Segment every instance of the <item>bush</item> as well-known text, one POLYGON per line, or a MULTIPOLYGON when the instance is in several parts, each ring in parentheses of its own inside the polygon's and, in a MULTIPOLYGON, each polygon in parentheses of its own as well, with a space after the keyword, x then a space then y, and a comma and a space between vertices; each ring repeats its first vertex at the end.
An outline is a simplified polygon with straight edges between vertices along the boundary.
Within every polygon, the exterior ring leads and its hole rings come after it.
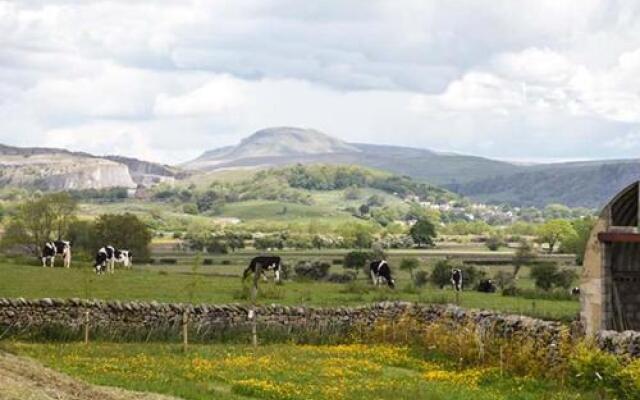
POLYGON ((504 290, 505 288, 515 286, 515 280, 513 274, 505 271, 499 271, 494 274, 493 279, 496 284, 500 290, 504 290))
POLYGON ((227 259, 220 261, 221 266, 222 265, 232 265, 232 261, 227 259))
POLYGON ((621 370, 621 366, 620 362, 615 355, 604 352, 592 345, 582 343, 577 345, 576 349, 570 357, 569 364, 571 371, 572 383, 581 389, 600 392, 601 395, 612 391, 612 388, 619 388, 621 384, 619 377, 621 370))
POLYGON ((329 263, 316 261, 312 262, 304 261, 300 261, 295 267, 294 269, 296 276, 303 279, 314 280, 323 280, 328 276, 328 272, 331 266, 329 263))
POLYGON ((420 270, 415 273, 414 280, 414 284, 418 287, 425 287, 429 280, 429 273, 426 271, 420 270))
POLYGON ((441 289, 450 284, 451 282, 451 270, 455 267, 457 268, 462 266, 459 264, 455 264, 447 259, 443 259, 436 262, 432 271, 430 279, 433 284, 441 289))
POLYGON ((486 240, 485 244, 488 249, 492 251, 496 251, 501 247, 505 245, 505 243, 501 236, 496 235, 492 235, 486 240))
POLYGON ((333 259, 332 262, 333 265, 342 265, 344 264, 344 260, 342 259, 333 259))
POLYGON ((177 264, 178 262, 179 261, 175 258, 160 258, 159 261, 160 264, 177 264))
POLYGON ((212 259, 208 258, 207 258, 203 260, 203 265, 213 265, 214 263, 212 259))
POLYGON ((345 268, 355 269, 356 273, 361 269, 365 268, 366 264, 371 258, 371 254, 367 252, 359 251, 354 251, 347 253, 344 257, 343 264, 345 268))
POLYGON ((534 279, 536 287, 547 291, 555 287, 567 289, 571 287, 574 282, 577 278, 575 271, 569 270, 559 270, 558 265, 547 263, 542 263, 532 266, 530 274, 531 278, 534 279))
POLYGON ((486 272, 472 265, 468 266, 464 266, 460 269, 462 269, 462 276, 463 288, 465 287, 469 288, 476 287, 480 280, 484 279, 486 275, 486 272))

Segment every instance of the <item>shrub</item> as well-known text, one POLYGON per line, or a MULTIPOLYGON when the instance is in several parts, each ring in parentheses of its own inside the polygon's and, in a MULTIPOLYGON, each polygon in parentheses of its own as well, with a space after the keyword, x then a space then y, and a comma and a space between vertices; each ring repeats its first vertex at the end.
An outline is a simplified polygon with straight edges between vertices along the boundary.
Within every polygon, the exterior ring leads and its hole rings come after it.
POLYGON ((486 272, 472 265, 468 265, 470 266, 465 266, 461 267, 462 271, 463 287, 471 288, 476 286, 480 280, 484 279, 486 275, 486 272))
POLYGON ((232 263, 232 261, 227 259, 220 261, 221 266, 222 265, 231 265, 232 263))
POLYGON ((343 264, 345 268, 353 269, 357 272, 361 269, 365 268, 366 264, 371 258, 371 254, 367 252, 359 251, 353 251, 346 254, 344 258, 343 264))
POLYGON ((304 261, 300 261, 295 267, 294 269, 296 276, 303 279, 316 280, 323 280, 328 276, 328 272, 331 266, 329 263, 316 261, 312 262, 304 261))
POLYGON ((342 259, 333 259, 332 262, 333 265, 342 265, 344 264, 344 260, 342 259))
POLYGON ((443 259, 436 262, 432 271, 430 279, 433 284, 441 289, 450 284, 451 280, 451 270, 455 267, 461 266, 458 264, 454 264, 447 259, 443 259))
POLYGON ((504 290, 505 288, 515 286, 515 280, 513 274, 505 271, 499 271, 494 274, 493 279, 496 284, 500 290, 504 290))
POLYGON ((214 263, 212 259, 208 258, 207 258, 203 260, 203 265, 213 265, 214 263))
POLYGON ((496 251, 501 247, 505 245, 505 243, 501 236, 496 235, 492 235, 486 240, 485 244, 488 249, 492 251, 496 251))
POLYGON ((160 264, 177 264, 178 262, 179 261, 175 258, 160 258, 159 261, 160 264))
POLYGON ((602 398, 602 394, 613 391, 611 388, 620 387, 620 380, 621 366, 620 362, 615 355, 604 352, 592 345, 580 343, 576 347, 569 360, 569 364, 571 372, 570 376, 573 384, 578 387, 587 390, 594 390, 600 392, 602 398))
POLYGON ((577 274, 571 270, 559 270, 558 265, 547 263, 542 263, 532 266, 530 274, 531 278, 534 279, 536 287, 545 290, 549 290, 554 287, 557 287, 567 289, 572 286, 573 282, 577 279, 577 274))
POLYGON ((429 273, 426 271, 422 270, 415 272, 414 280, 414 284, 418 287, 425 287, 429 280, 429 273))

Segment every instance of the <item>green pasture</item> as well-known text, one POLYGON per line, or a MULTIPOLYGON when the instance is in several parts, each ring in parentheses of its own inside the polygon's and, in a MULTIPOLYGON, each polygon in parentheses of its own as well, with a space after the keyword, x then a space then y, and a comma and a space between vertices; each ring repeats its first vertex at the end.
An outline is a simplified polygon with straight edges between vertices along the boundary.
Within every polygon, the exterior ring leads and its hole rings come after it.
MULTIPOLYGON (((80 267, 77 261, 71 269, 57 267, 53 269, 5 262, 0 264, 0 297, 40 298, 45 297, 68 298, 92 298, 108 300, 138 300, 166 302, 226 303, 235 302, 242 303, 248 301, 248 292, 241 282, 240 275, 245 264, 199 266, 195 271, 190 265, 165 265, 135 266, 133 270, 118 269, 115 274, 96 276, 87 265, 80 267)), ((396 290, 372 287, 362 272, 356 285, 322 282, 309 282, 287 281, 280 286, 271 282, 261 284, 260 303, 276 303, 292 305, 331 306, 359 305, 373 302, 399 300, 426 303, 458 303, 461 307, 488 309, 552 319, 569 320, 574 319, 579 309, 578 301, 535 300, 469 291, 462 292, 456 299, 455 293, 447 288, 440 289, 430 286, 420 289, 408 288, 408 273, 397 271, 398 286, 396 290)), ((524 287, 532 286, 525 270, 518 284, 524 287)), ((342 272, 342 267, 333 265, 332 272, 342 272)), ((495 269, 509 267, 486 267, 495 269)))

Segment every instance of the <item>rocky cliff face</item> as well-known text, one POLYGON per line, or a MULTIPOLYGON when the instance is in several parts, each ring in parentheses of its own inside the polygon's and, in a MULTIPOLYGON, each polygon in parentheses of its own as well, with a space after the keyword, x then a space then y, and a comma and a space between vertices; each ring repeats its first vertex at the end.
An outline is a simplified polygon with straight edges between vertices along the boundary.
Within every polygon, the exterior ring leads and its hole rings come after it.
POLYGON ((83 153, 74 153, 62 150, 52 149, 30 148, 25 149, 5 146, 0 146, 0 185, 5 185, 36 188, 43 190, 69 190, 100 189, 118 187, 135 188, 136 184, 133 180, 126 165, 116 162, 96 157, 83 153))
POLYGON ((166 183, 173 184, 180 173, 175 168, 165 165, 122 156, 107 156, 106 159, 122 164, 127 166, 133 180, 136 184, 148 187, 161 183, 166 183))

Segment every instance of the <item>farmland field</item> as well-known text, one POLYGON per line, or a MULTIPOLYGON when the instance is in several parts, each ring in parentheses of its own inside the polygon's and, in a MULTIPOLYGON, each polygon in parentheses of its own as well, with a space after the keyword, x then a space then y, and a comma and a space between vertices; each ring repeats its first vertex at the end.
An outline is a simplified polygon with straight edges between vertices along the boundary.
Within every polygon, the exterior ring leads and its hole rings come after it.
MULTIPOLYGON (((224 303, 249 301, 240 279, 240 274, 245 263, 234 263, 230 265, 202 265, 194 272, 190 265, 159 265, 137 266, 132 270, 119 270, 113 275, 96 276, 88 266, 68 270, 61 268, 52 269, 5 262, 0 264, 0 297, 17 297, 34 298, 47 297, 70 298, 86 298, 172 302, 224 303)), ((258 301, 264 303, 271 303, 324 306, 356 305, 385 300, 402 300, 425 303, 456 303, 455 293, 450 290, 428 286, 422 289, 407 288, 408 273, 397 271, 398 287, 395 291, 384 288, 372 288, 362 272, 356 286, 326 282, 306 282, 288 281, 281 285, 275 285, 271 282, 262 285, 262 294, 258 301)), ((459 305, 468 308, 480 308, 536 316, 551 319, 572 320, 580 309, 578 301, 533 300, 516 297, 505 297, 498 293, 489 294, 466 290, 459 297, 459 305)), ((524 269, 519 285, 525 287, 533 286, 524 269)), ((335 273, 343 271, 342 266, 334 266, 335 273)), ((508 268, 493 265, 488 269, 508 268)))
POLYGON ((192 345, 187 353, 183 353, 178 346, 165 344, 127 344, 95 343, 89 346, 78 344, 38 344, 0 341, 0 350, 31 356, 48 366, 95 384, 174 395, 187 399, 335 399, 442 399, 455 400, 460 399, 493 400, 504 399, 523 400, 544 398, 557 399, 596 399, 595 395, 578 392, 556 382, 525 378, 502 376, 497 368, 461 368, 447 358, 417 355, 409 348, 396 345, 313 345, 271 344, 256 348, 240 345, 192 345))

